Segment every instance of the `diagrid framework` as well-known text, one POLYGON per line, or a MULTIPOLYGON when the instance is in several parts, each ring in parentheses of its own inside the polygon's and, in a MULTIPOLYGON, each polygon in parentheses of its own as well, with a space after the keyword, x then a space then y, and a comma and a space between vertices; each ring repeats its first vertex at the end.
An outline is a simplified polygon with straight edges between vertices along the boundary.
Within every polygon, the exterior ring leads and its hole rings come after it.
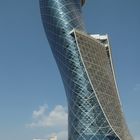
POLYGON ((112 62, 111 51, 109 41, 107 35, 88 35, 85 30, 81 15, 81 8, 85 1, 86 0, 40 0, 40 6, 42 19, 45 31, 47 35, 53 54, 55 58, 61 74, 63 81, 65 89, 68 102, 68 122, 68 140, 133 140, 126 125, 121 107, 120 100, 115 79, 114 71, 112 62))

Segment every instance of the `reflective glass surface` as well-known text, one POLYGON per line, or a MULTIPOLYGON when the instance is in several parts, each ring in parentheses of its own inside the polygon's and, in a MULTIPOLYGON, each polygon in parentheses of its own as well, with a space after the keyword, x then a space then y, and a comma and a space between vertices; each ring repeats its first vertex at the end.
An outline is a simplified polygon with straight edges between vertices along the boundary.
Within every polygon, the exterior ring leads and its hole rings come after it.
MULTIPOLYGON (((69 113, 68 119, 69 123, 68 124, 68 139, 71 140, 119 140, 119 137, 115 133, 115 132, 110 125, 103 111, 95 93, 95 90, 91 83, 86 70, 80 54, 77 42, 77 39, 73 37, 70 33, 73 29, 76 29, 85 32, 81 14, 81 5, 80 0, 40 0, 40 6, 42 19, 44 28, 54 56, 60 71, 63 81, 66 92, 68 103, 68 115, 69 113)), ((60 96, 59 94, 55 96, 60 96)))

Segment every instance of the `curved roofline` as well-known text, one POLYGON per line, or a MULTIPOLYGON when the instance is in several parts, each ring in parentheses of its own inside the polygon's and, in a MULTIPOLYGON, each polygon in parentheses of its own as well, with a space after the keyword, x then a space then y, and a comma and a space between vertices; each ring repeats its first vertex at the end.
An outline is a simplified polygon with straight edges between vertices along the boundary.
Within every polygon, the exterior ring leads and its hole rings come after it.
POLYGON ((86 0, 80 0, 81 2, 82 7, 83 6, 86 0))

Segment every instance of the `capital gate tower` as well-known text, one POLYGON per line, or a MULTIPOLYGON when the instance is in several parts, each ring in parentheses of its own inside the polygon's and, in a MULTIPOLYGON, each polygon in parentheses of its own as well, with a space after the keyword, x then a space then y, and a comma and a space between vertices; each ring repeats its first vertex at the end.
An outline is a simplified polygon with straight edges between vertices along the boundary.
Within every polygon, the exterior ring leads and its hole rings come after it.
POLYGON ((40 4, 41 15, 45 32, 47 36, 53 55, 55 59, 61 75, 64 85, 66 93, 68 104, 68 140, 133 140, 130 134, 125 121, 120 101, 120 99, 117 87, 112 60, 111 47, 109 43, 108 35, 90 35, 86 32, 81 15, 82 11, 82 6, 85 4, 85 0, 39 0, 40 4))

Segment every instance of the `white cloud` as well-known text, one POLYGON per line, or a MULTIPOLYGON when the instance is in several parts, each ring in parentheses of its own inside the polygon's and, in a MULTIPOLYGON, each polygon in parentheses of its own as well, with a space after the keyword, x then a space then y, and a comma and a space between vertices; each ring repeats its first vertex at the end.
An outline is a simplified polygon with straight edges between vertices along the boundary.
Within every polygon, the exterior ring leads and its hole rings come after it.
POLYGON ((37 110, 33 111, 33 115, 32 113, 33 117, 33 118, 37 119, 45 115, 46 112, 48 108, 47 105, 43 105, 45 106, 41 106, 40 105, 39 110, 37 110))
POLYGON ((56 129, 54 128, 59 128, 59 132, 58 130, 57 133, 52 133, 46 136, 48 138, 55 135, 57 136, 58 140, 64 140, 68 139, 68 133, 67 129, 68 123, 68 115, 66 109, 66 108, 61 105, 58 105, 54 107, 54 109, 49 112, 48 110, 48 106, 46 105, 42 105, 44 106, 40 106, 38 110, 34 110, 32 114, 33 122, 27 125, 29 127, 34 128, 38 127, 49 128, 56 129))
POLYGON ((32 115, 33 117, 33 122, 27 125, 27 126, 32 128, 36 127, 53 128, 58 128, 62 130, 67 128, 68 119, 68 115, 65 108, 61 105, 57 105, 52 111, 48 112, 48 108, 47 105, 42 105, 44 106, 40 106, 38 110, 33 111, 32 115))

